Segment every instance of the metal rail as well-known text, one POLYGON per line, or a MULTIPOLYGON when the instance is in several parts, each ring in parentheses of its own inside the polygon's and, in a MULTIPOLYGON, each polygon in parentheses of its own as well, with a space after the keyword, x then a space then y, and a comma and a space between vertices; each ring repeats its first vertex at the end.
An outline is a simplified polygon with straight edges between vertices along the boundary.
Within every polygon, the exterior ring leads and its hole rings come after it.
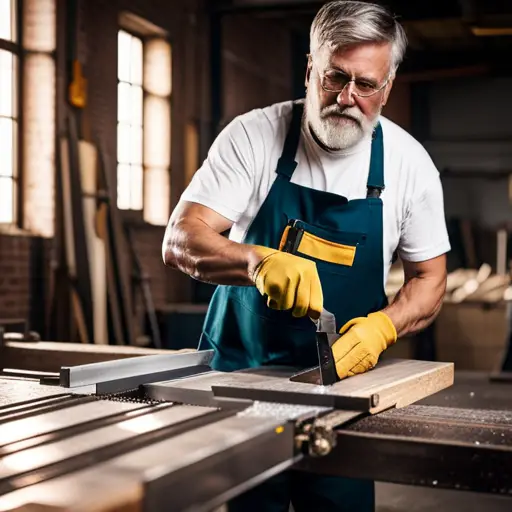
POLYGON ((109 393, 131 388, 143 384, 174 378, 178 378, 210 370, 210 364, 213 354, 213 350, 177 354, 146 356, 127 359, 88 364, 72 367, 62 367, 60 373, 60 385, 67 388, 96 385, 96 392, 109 393))
POLYGON ((212 386, 212 390, 215 397, 226 398, 245 399, 279 403, 287 403, 295 405, 302 405, 323 407, 348 410, 351 411, 368 411, 373 407, 377 407, 379 400, 379 395, 375 394, 368 397, 346 396, 329 393, 327 389, 325 393, 309 393, 297 391, 278 389, 257 389, 245 387, 227 386, 218 385, 220 386, 212 386))

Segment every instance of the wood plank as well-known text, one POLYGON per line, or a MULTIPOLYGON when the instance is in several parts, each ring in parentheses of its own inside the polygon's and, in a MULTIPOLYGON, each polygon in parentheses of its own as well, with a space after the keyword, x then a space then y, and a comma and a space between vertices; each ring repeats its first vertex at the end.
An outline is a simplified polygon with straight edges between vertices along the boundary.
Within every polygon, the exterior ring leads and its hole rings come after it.
POLYGON ((72 366, 147 355, 166 354, 173 352, 184 352, 192 351, 188 349, 177 351, 125 346, 99 345, 64 342, 13 342, 6 341, 2 353, 2 367, 47 372, 58 372, 62 366, 72 366))
POLYGON ((124 339, 121 308, 116 283, 115 263, 113 258, 110 234, 108 224, 108 207, 106 203, 102 203, 99 208, 97 215, 97 227, 100 237, 104 243, 106 263, 106 282, 108 309, 109 317, 111 322, 114 341, 117 345, 124 345, 124 339))
MULTIPOLYGON (((454 363, 391 359, 380 362, 374 370, 346 379, 331 386, 322 386, 299 382, 292 382, 288 379, 296 372, 289 368, 262 368, 230 373, 214 372, 173 382, 148 385, 148 391, 152 394, 158 394, 168 400, 180 400, 186 396, 188 403, 197 399, 201 405, 207 405, 209 400, 214 401, 222 395, 222 389, 231 388, 238 391, 237 396, 244 397, 244 391, 247 398, 255 399, 258 391, 275 391, 279 398, 285 402, 288 395, 289 403, 293 403, 293 395, 307 393, 311 398, 309 405, 324 405, 325 397, 330 395, 336 397, 370 398, 374 395, 379 395, 379 402, 369 409, 370 414, 375 414, 391 407, 403 407, 422 399, 452 385, 454 378, 454 363), (221 390, 216 394, 214 389, 223 386, 221 390)), ((265 393, 265 401, 270 397, 265 393)))
POLYGON ((106 249, 112 263, 112 267, 115 272, 115 290, 108 290, 108 293, 116 293, 120 304, 120 315, 123 326, 124 336, 124 343, 127 345, 135 345, 134 307, 132 303, 131 276, 123 256, 128 253, 127 243, 122 220, 117 207, 117 193, 111 185, 110 177, 114 171, 108 154, 101 139, 98 139, 97 144, 99 158, 100 182, 102 182, 102 190, 106 193, 108 200, 107 230, 109 231, 109 245, 106 249))
POLYGON ((84 195, 83 202, 85 233, 91 283, 93 322, 93 342, 99 344, 108 344, 109 339, 107 326, 106 279, 105 244, 96 231, 97 189, 96 177, 97 161, 97 152, 95 146, 88 142, 81 140, 79 144, 79 156, 81 183, 84 195))
POLYGON ((93 338, 93 310, 91 281, 85 222, 84 223, 83 192, 80 173, 80 164, 78 130, 76 116, 70 108, 67 114, 67 125, 69 168, 69 179, 71 195, 72 222, 75 264, 75 274, 69 274, 80 301, 85 328, 87 335, 87 340, 81 340, 89 343, 93 338))

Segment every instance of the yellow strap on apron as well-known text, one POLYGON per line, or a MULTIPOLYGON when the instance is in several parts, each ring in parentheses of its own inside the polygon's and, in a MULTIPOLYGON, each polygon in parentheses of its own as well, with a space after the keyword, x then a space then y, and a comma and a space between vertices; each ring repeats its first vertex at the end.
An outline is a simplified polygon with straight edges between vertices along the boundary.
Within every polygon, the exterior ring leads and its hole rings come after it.
MULTIPOLYGON (((301 253, 317 259, 332 263, 348 266, 352 266, 353 264, 356 252, 356 247, 340 244, 320 238, 308 232, 304 232, 297 251, 301 253)), ((287 226, 282 237, 279 248, 281 251, 284 246, 288 236, 289 226, 287 226)))

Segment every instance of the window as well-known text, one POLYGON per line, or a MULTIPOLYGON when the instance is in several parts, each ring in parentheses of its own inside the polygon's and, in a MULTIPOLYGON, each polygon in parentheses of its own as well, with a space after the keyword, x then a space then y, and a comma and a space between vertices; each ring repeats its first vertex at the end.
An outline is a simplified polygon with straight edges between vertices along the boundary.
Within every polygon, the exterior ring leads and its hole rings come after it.
POLYGON ((117 142, 117 204, 120 209, 129 210, 142 210, 144 220, 154 225, 165 225, 168 219, 170 202, 170 137, 171 49, 161 30, 131 15, 124 20, 139 27, 144 35, 144 39, 124 30, 118 32, 118 109, 117 142))
POLYGON ((143 60, 143 45, 141 39, 121 29, 118 34, 118 113, 117 136, 117 200, 119 209, 141 210, 143 206, 143 184, 142 161, 143 135, 143 90, 142 86, 143 60))
POLYGON ((18 165, 18 146, 17 142, 18 128, 18 102, 17 98, 18 80, 18 44, 16 30, 16 11, 17 5, 15 0, 0 0, 0 156, 0 223, 14 223, 16 219, 16 208, 18 165))

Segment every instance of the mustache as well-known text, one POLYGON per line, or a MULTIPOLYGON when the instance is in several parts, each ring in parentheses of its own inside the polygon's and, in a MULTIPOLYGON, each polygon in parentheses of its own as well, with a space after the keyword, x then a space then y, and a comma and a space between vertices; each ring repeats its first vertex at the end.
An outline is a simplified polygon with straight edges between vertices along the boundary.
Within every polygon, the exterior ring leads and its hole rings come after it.
POLYGON ((326 118, 332 116, 344 117, 353 121, 360 125, 362 124, 362 114, 358 111, 352 107, 348 107, 344 109, 340 109, 338 105, 331 105, 322 110, 321 115, 322 118, 326 118))

